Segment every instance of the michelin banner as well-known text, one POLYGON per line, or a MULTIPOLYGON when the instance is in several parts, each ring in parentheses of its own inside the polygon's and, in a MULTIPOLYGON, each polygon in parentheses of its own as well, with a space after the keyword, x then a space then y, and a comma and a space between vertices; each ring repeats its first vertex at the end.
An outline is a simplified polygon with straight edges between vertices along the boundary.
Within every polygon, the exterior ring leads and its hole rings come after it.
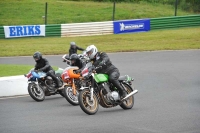
POLYGON ((10 38, 23 37, 38 36, 45 36, 45 25, 25 25, 23 26, 4 26, 4 30, 5 38, 10 38))
POLYGON ((140 19, 136 20, 131 20, 115 21, 113 22, 114 34, 130 33, 135 32, 149 31, 150 29, 150 19, 140 19))

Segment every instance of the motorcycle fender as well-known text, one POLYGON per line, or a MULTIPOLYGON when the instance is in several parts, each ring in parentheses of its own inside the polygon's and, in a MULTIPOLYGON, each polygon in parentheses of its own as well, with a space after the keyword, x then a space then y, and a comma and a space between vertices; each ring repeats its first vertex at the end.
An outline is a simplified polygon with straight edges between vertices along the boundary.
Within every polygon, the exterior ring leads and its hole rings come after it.
POLYGON ((121 82, 122 86, 123 86, 124 83, 125 84, 130 87, 133 92, 134 88, 127 83, 125 82, 123 82, 123 85, 121 82))

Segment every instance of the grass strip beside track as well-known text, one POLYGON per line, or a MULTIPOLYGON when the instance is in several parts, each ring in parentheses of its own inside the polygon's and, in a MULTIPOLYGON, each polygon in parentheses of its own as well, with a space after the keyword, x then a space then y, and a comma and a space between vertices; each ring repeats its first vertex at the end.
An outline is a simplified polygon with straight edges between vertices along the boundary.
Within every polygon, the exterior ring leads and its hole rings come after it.
MULTIPOLYGON (((190 28, 185 28, 166 30, 159 30, 147 32, 143 32, 130 34, 119 34, 96 36, 79 37, 69 38, 62 38, 58 37, 48 38, 28 38, 6 39, 0 39, 0 57, 13 56, 32 56, 35 51, 39 51, 46 55, 50 54, 51 55, 64 54, 68 53, 69 46, 69 42, 74 41, 76 42, 78 46, 85 48, 91 44, 95 44, 100 51, 109 52, 123 52, 144 51, 167 50, 177 50, 196 49, 200 49, 200 27, 194 27, 190 28)), ((33 66, 19 65, 12 65, 0 64, 0 77, 5 76, 22 75, 28 72, 33 66)))

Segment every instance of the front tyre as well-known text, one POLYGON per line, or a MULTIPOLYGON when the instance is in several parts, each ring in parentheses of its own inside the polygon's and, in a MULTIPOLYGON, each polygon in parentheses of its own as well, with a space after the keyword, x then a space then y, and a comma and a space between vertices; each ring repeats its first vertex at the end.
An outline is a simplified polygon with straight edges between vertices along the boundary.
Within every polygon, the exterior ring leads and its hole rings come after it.
MULTIPOLYGON (((133 107, 134 103, 134 96, 133 95, 129 97, 121 104, 120 103, 121 108, 126 109, 124 110, 128 109, 131 109, 133 107)), ((129 88, 131 87, 125 84, 122 85, 124 85, 126 89, 125 89, 127 92, 127 94, 131 93, 133 91, 132 88, 129 88)))
POLYGON ((64 94, 67 101, 71 104, 75 106, 75 105, 79 105, 78 97, 79 93, 76 89, 76 95, 73 94, 73 91, 72 86, 65 86, 63 92, 64 90, 64 94))
POLYGON ((93 101, 90 100, 90 91, 89 89, 85 89, 83 90, 79 93, 79 94, 78 98, 81 109, 87 114, 89 115, 93 115, 98 111, 99 105, 97 97, 94 93, 93 97, 93 101))
POLYGON ((38 85, 37 85, 33 83, 29 83, 28 86, 28 92, 29 94, 35 101, 40 102, 44 100, 45 98, 45 94, 42 88, 40 86, 38 89, 38 85))

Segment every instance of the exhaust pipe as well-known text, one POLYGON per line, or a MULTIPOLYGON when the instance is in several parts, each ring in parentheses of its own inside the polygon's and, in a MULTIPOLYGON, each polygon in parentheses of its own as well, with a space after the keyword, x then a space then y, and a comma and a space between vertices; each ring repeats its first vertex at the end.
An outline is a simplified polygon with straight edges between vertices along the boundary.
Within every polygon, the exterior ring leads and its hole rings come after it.
POLYGON ((130 93, 125 97, 120 101, 123 101, 127 99, 127 98, 139 92, 137 91, 139 90, 135 90, 130 93))

